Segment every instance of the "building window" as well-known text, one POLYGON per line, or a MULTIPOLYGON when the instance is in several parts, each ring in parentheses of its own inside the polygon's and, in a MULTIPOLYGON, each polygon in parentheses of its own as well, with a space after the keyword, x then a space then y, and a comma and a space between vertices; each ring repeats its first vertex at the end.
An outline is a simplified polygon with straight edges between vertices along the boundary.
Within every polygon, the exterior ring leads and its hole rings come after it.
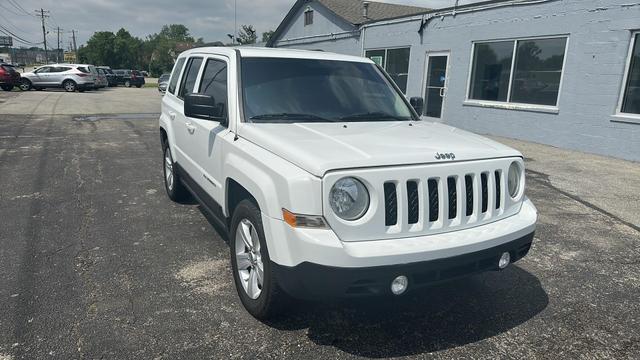
POLYGON ((640 115, 640 31, 632 36, 631 48, 627 68, 625 74, 625 79, 621 103, 619 113, 640 115))
POLYGON ((313 18, 314 12, 311 8, 307 8, 304 13, 304 25, 307 26, 313 24, 313 18))
POLYGON ((566 37, 523 39, 516 40, 487 42, 479 42, 474 44, 469 95, 469 99, 474 100, 540 105, 545 106, 557 106, 559 92, 563 69, 567 41, 566 37))
POLYGON ((398 86, 402 92, 406 94, 409 68, 410 48, 405 48, 386 49, 372 50, 368 50, 365 52, 365 56, 373 61, 378 65, 384 68, 398 86))

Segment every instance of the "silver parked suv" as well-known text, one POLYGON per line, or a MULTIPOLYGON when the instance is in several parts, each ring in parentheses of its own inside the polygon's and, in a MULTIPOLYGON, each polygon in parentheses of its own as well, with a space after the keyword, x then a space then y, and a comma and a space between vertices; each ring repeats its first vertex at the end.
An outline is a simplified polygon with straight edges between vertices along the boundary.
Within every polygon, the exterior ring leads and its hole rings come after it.
POLYGON ((40 90, 44 88, 62 88, 69 92, 73 92, 77 90, 81 92, 86 89, 90 89, 94 87, 96 81, 97 71, 93 65, 79 64, 53 64, 40 67, 31 72, 23 73, 20 85, 21 90, 26 91, 32 89, 40 90))

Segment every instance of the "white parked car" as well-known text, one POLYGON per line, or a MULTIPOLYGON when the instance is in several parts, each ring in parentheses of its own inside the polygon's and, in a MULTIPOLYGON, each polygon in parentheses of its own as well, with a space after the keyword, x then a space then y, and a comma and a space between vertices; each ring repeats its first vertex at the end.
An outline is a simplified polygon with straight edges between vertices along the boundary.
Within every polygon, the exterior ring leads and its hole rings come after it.
POLYGON ((277 313, 285 295, 309 299, 379 295, 399 295, 432 284, 480 272, 502 269, 526 255, 531 247, 537 218, 536 208, 524 194, 525 178, 523 157, 519 152, 494 141, 443 124, 422 121, 410 104, 421 107, 420 98, 408 102, 385 72, 368 59, 328 53, 291 50, 242 48, 198 48, 182 53, 175 64, 163 103, 159 122, 164 156, 165 187, 170 198, 179 201, 190 193, 229 234, 231 263, 237 291, 244 306, 253 316, 263 319, 277 313))
POLYGON ((96 82, 97 72, 96 68, 92 65, 80 64, 50 64, 38 68, 31 72, 23 73, 20 85, 21 90, 26 91, 33 89, 40 90, 46 88, 63 88, 68 92, 81 91, 94 88, 96 82))

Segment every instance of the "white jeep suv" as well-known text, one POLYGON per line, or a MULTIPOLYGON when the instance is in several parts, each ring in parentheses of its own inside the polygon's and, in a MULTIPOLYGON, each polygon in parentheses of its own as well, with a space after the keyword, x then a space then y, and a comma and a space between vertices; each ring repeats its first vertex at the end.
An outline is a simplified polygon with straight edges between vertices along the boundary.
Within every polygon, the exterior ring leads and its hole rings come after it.
POLYGON ((228 234, 234 280, 242 303, 250 313, 261 320, 275 314, 286 295, 309 299, 379 295, 399 295, 428 285, 484 271, 499 270, 525 256, 531 247, 537 216, 535 207, 524 194, 525 179, 523 157, 519 152, 488 139, 449 126, 420 120, 421 98, 406 99, 386 73, 368 59, 322 52, 245 48, 200 48, 181 53, 172 72, 159 121, 164 157, 165 189, 172 200, 179 201, 190 193, 228 234))

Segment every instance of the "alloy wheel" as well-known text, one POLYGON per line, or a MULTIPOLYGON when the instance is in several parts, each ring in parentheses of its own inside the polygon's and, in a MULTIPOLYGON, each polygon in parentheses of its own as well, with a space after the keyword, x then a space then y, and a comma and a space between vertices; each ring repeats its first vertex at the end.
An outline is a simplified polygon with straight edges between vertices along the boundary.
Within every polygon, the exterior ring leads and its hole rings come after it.
POLYGON ((173 172, 173 163, 169 149, 167 148, 165 151, 165 179, 167 186, 170 191, 173 190, 174 175, 173 172))
POLYGON ((235 238, 235 252, 238 275, 243 288, 248 297, 255 300, 259 297, 263 289, 264 277, 264 268, 262 260, 260 242, 256 227, 246 218, 241 220, 237 227, 235 238))

